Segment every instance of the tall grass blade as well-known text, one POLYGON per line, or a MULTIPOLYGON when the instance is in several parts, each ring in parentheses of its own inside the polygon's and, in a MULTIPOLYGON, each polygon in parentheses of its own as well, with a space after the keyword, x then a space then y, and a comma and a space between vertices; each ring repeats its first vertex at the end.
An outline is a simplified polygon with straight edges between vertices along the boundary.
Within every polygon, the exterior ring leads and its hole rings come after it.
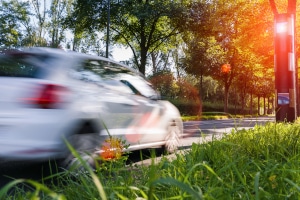
POLYGON ((35 187, 37 191, 42 191, 47 195, 51 197, 52 199, 59 200, 66 200, 66 197, 64 195, 60 194, 58 194, 54 192, 44 185, 35 181, 31 180, 26 180, 26 182, 27 182, 34 186, 35 187))
POLYGON ((65 140, 66 143, 68 147, 72 153, 80 162, 83 167, 88 171, 91 176, 94 183, 97 189, 102 200, 107 200, 107 198, 103 187, 101 183, 96 175, 88 165, 81 157, 78 153, 72 146, 69 142, 65 140))
MULTIPOLYGON (((133 186, 128 187, 132 190, 139 191, 142 196, 144 199, 148 199, 147 196, 147 195, 144 191, 139 188, 134 186, 133 186)), ((139 198, 141 198, 140 196, 139 198)))
POLYGON ((255 198, 257 200, 259 200, 259 184, 260 172, 257 172, 255 176, 254 184, 255 198))
POLYGON ((18 184, 21 183, 22 183, 26 180, 22 179, 18 179, 13 181, 12 181, 7 184, 3 187, 1 188, 0 193, 0 199, 1 199, 6 195, 8 191, 18 184))
POLYGON ((297 184, 290 180, 286 178, 284 180, 295 187, 298 191, 299 192, 300 192, 300 188, 297 184))
POLYGON ((233 166, 233 168, 235 171, 242 184, 247 192, 247 193, 249 196, 250 198, 251 196, 251 192, 250 192, 246 183, 241 174, 237 168, 235 164, 231 165, 233 166))
POLYGON ((223 184, 223 181, 215 172, 211 167, 204 163, 200 164, 202 165, 211 173, 215 176, 216 176, 218 180, 220 180, 223 184))
POLYGON ((153 182, 152 184, 153 186, 161 184, 164 184, 176 186, 180 188, 182 190, 186 192, 191 195, 193 199, 202 200, 203 198, 202 194, 192 189, 193 188, 189 185, 172 178, 162 178, 164 179, 159 179, 153 182))

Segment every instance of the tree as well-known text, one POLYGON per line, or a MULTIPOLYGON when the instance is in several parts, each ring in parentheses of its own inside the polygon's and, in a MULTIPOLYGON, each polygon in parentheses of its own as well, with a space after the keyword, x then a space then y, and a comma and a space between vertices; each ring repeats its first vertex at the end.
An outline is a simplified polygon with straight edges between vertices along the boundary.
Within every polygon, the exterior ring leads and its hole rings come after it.
POLYGON ((224 62, 224 57, 225 53, 221 47, 217 43, 214 37, 205 37, 207 38, 194 37, 194 38, 186 41, 185 57, 182 59, 183 67, 187 73, 195 75, 199 80, 199 89, 201 98, 203 90, 203 80, 205 76, 210 76, 212 69, 216 67, 221 65, 222 61, 224 62))
POLYGON ((202 91, 203 76, 212 76, 223 83, 225 90, 224 107, 224 111, 227 112, 228 102, 228 96, 229 88, 236 73, 235 71, 238 54, 233 43, 237 36, 237 27, 238 16, 235 12, 231 12, 233 8, 239 6, 230 2, 226 3, 222 2, 216 2, 212 1, 211 3, 194 3, 191 7, 190 19, 194 19, 195 23, 196 24, 190 23, 188 27, 191 33, 190 37, 188 33, 184 38, 187 45, 186 58, 183 58, 187 72, 196 74, 200 79, 200 87, 202 91), (221 73, 220 68, 222 64, 230 63, 231 67, 230 73, 221 73))
MULTIPOLYGON (((166 44, 171 37, 178 34, 177 27, 172 24, 170 18, 173 18, 181 14, 183 8, 180 3, 176 3, 176 1, 170 1, 166 0, 162 1, 154 0, 155 1, 145 0, 134 0, 110 1, 110 6, 107 5, 109 1, 99 0, 92 0, 88 1, 78 0, 75 6, 75 10, 72 16, 73 21, 75 21, 74 27, 80 26, 87 31, 96 31, 103 32, 107 27, 107 16, 108 8, 110 8, 110 37, 113 42, 127 46, 133 51, 134 63, 142 74, 145 74, 147 61, 148 56, 166 44)), ((107 40, 107 35, 105 36, 107 40)))
POLYGON ((23 35, 21 28, 20 30, 20 25, 25 25, 27 29, 28 28, 28 24, 29 18, 29 4, 26 2, 20 2, 16 0, 13 0, 9 1, 1 1, 0 12, 0 46, 7 48, 14 48, 20 45, 21 39, 23 35))
POLYGON ((186 5, 185 23, 182 23, 182 20, 176 21, 178 18, 173 19, 174 23, 177 23, 181 31, 182 39, 184 43, 183 48, 184 55, 180 58, 180 65, 187 73, 192 74, 199 80, 199 89, 200 96, 202 96, 203 86, 203 78, 210 75, 211 68, 219 63, 223 57, 223 53, 216 41, 212 36, 211 29, 212 25, 209 20, 211 14, 209 11, 209 4, 201 1, 199 2, 191 2, 186 5))
POLYGON ((176 89, 175 85, 175 81, 176 81, 172 73, 168 71, 161 71, 159 72, 154 74, 148 77, 154 88, 158 91, 159 91, 163 98, 171 99, 175 99, 178 98, 176 89))
POLYGON ((118 13, 115 18, 113 16, 111 23, 111 28, 114 32, 113 40, 129 46, 133 53, 135 64, 141 73, 145 74, 148 54, 150 55, 166 45, 171 45, 167 42, 179 33, 176 24, 171 24, 171 18, 179 17, 182 12, 183 7, 175 1, 171 1, 163 0, 165 1, 135 0, 122 0, 121 6, 113 7, 111 9, 118 13))
MULTIPOLYGON (((210 18, 213 24, 217 24, 214 27, 212 32, 218 43, 226 53, 225 58, 225 63, 230 65, 230 73, 220 73, 217 67, 213 71, 213 77, 222 82, 224 86, 224 111, 227 112, 228 108, 228 96, 230 88, 234 80, 244 71, 244 67, 253 67, 258 66, 257 63, 263 65, 269 62, 265 67, 269 68, 273 62, 272 52, 273 52, 272 46, 273 40, 273 26, 270 13, 270 9, 265 2, 238 2, 218 1, 212 5, 212 10, 215 14, 210 18), (267 14, 260 16, 262 12, 267 14)), ((257 69, 253 69, 253 73, 257 69)))
POLYGON ((50 20, 48 26, 51 39, 51 43, 50 46, 56 48, 58 48, 61 44, 65 37, 64 33, 66 28, 63 24, 64 21, 67 15, 67 9, 72 6, 71 5, 72 1, 68 0, 52 0, 52 2, 50 6, 49 14, 50 20))
POLYGON ((166 53, 160 52, 153 52, 150 54, 150 58, 152 62, 152 66, 153 70, 152 69, 152 74, 155 74, 159 72, 160 71, 164 71, 168 70, 170 65, 172 64, 170 62, 171 52, 166 53))
MULTIPOLYGON (((267 68, 273 68, 273 45, 273 26, 271 13, 267 3, 258 1, 251 2, 235 1, 209 1, 208 8, 202 5, 208 13, 200 16, 209 16, 206 21, 198 24, 196 23, 188 27, 193 37, 186 37, 185 40, 187 47, 185 65, 187 72, 196 74, 198 77, 207 76, 211 76, 220 82, 224 87, 224 111, 228 112, 228 103, 230 87, 246 71, 253 73, 259 71, 254 67, 262 65, 267 68), (222 66, 227 67, 228 70, 222 70, 222 66), (266 15, 259 16, 263 11, 266 15), (253 70, 245 70, 246 67, 253 70)), ((252 75, 248 73, 247 81, 251 82, 252 75)), ((246 95, 246 91, 244 91, 244 96, 246 95)))
POLYGON ((180 110, 182 114, 195 115, 200 115, 202 111, 202 103, 200 99, 199 100, 199 95, 198 91, 190 81, 186 79, 177 78, 177 79, 174 78, 173 73, 166 71, 162 71, 149 77, 150 82, 151 82, 155 89, 161 92, 162 97, 174 103, 180 110))
MULTIPOLYGON (((92 26, 99 26, 99 19, 105 18, 100 14, 98 8, 98 1, 88 1, 74 0, 74 1, 71 7, 67 9, 67 15, 63 23, 64 26, 68 28, 72 32, 73 36, 72 43, 72 51, 87 52, 91 50, 97 49, 96 51, 98 55, 102 52, 100 48, 101 45, 98 45, 100 40, 96 43, 95 48, 92 43, 86 44, 86 41, 91 41, 90 38, 94 41, 98 40, 98 34, 102 30, 92 26), (95 12, 95 15, 90 14, 95 12)), ((100 5, 104 4, 102 0, 99 4, 100 5)), ((103 28, 103 24, 101 27, 103 28)))
POLYGON ((2 6, 0 8, 0 18, 1 22, 0 29, 2 34, 1 45, 8 47, 29 46, 46 46, 57 47, 61 46, 62 42, 65 37, 65 33, 66 27, 63 27, 63 21, 67 14, 67 10, 71 7, 72 0, 52 0, 49 8, 47 8, 48 5, 46 0, 32 0, 27 2, 23 1, 13 0, 7 1, 1 1, 2 6), (52 41, 46 41, 50 39, 52 41))
POLYGON ((37 36, 33 38, 37 38, 37 40, 33 41, 36 43, 32 46, 44 46, 48 44, 46 43, 45 45, 45 38, 46 30, 45 32, 46 26, 46 11, 47 13, 46 6, 46 0, 42 1, 44 2, 42 4, 41 0, 31 0, 31 4, 33 7, 33 11, 34 11, 33 15, 36 17, 37 23, 38 27, 37 25, 35 32, 36 30, 36 32, 32 34, 37 36))

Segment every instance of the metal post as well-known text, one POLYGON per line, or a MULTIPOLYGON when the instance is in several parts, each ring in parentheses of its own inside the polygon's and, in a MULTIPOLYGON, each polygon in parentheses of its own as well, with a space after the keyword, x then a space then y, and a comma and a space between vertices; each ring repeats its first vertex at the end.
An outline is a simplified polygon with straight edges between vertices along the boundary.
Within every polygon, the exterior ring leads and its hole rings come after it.
POLYGON ((295 63, 295 39, 294 35, 295 31, 294 14, 284 13, 286 14, 279 14, 275 15, 275 53, 274 58, 275 82, 275 86, 276 94, 275 92, 276 102, 276 121, 292 122, 296 120, 297 115, 296 86, 295 74, 296 70, 295 63))
POLYGON ((107 31, 106 46, 106 58, 110 57, 109 56, 109 46, 110 40, 109 42, 110 38, 110 35, 109 37, 110 31, 109 33, 110 27, 110 0, 108 0, 107 5, 108 3, 107 7, 108 11, 107 9, 107 31))

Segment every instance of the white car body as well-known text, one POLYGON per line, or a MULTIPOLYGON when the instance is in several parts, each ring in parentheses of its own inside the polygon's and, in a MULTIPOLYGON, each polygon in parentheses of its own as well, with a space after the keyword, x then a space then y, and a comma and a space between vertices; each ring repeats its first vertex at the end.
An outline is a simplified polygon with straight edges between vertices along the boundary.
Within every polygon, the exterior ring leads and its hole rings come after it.
POLYGON ((98 151, 103 141, 108 135, 124 139, 129 146, 129 150, 135 150, 167 145, 171 152, 179 145, 178 140, 182 133, 182 123, 180 114, 176 107, 167 101, 159 100, 159 95, 140 74, 117 62, 101 57, 49 48, 29 48, 18 51, 8 52, 0 55, 0 159, 23 160, 36 160, 58 158, 66 156, 67 149, 65 139, 69 141, 79 150, 98 151), (136 89, 128 88, 128 83, 136 89), (22 64, 23 60, 27 64, 22 64))

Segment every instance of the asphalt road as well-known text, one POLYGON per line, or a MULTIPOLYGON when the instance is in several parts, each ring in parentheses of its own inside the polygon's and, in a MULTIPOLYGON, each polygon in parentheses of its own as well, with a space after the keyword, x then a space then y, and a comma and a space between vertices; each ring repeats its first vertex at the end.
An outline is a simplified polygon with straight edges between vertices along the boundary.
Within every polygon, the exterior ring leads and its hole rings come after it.
POLYGON ((269 122, 273 122, 275 121, 275 117, 258 117, 257 118, 253 118, 231 119, 214 120, 196 121, 192 121, 184 122, 184 135, 181 141, 181 144, 182 148, 187 148, 192 145, 192 143, 202 142, 204 138, 202 137, 206 135, 206 140, 210 138, 220 136, 225 133, 229 133, 234 129, 238 130, 243 129, 248 129, 252 128, 256 125, 263 125, 269 122))

